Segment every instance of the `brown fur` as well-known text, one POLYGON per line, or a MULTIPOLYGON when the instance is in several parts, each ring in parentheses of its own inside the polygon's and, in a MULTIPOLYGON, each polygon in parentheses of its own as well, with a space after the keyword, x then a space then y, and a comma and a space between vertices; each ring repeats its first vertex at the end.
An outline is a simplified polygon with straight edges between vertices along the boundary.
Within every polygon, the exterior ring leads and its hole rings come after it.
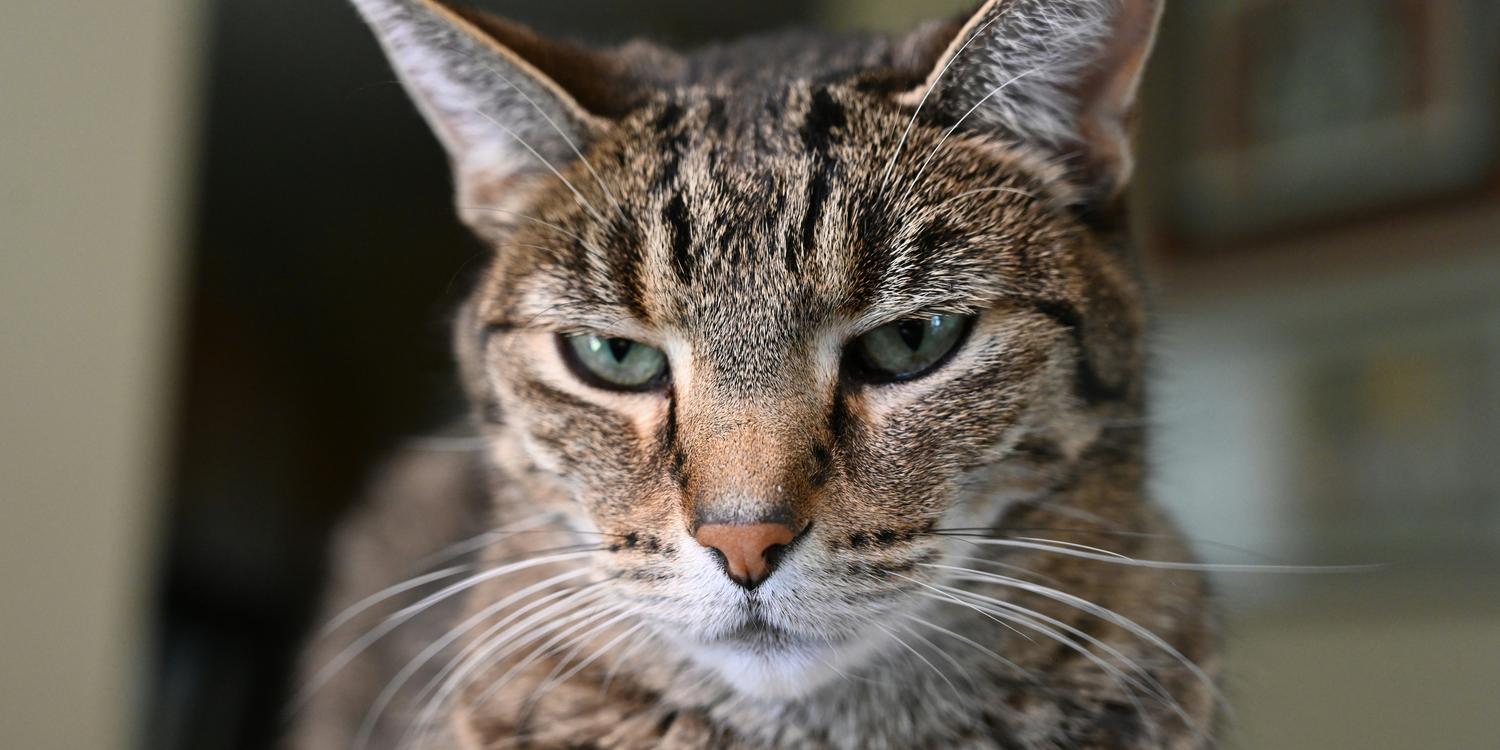
MULTIPOLYGON (((551 521, 483 546, 479 562, 490 568, 585 544, 598 551, 485 581, 463 593, 464 614, 425 614, 401 630, 409 640, 377 646, 315 696, 296 737, 305 748, 348 745, 363 715, 404 661, 472 614, 439 666, 506 613, 551 591, 593 591, 613 611, 566 631, 567 607, 507 635, 536 640, 484 663, 443 702, 439 728, 419 727, 430 747, 1200 748, 1210 743, 1216 644, 1202 582, 1195 573, 1133 566, 1063 554, 1080 548, 980 545, 976 539, 1103 547, 1140 560, 1188 560, 1170 525, 1142 494, 1143 306, 1113 201, 1129 170, 1120 136, 1157 12, 1156 3, 1122 2, 1125 31, 1079 52, 1096 54, 1048 110, 1078 117, 1071 139, 1017 126, 1026 100, 972 127, 956 127, 977 91, 937 75, 957 53, 957 70, 978 65, 961 43, 990 26, 1010 45, 1069 19, 1109 26, 1111 2, 990 2, 967 25, 937 24, 903 39, 790 37, 682 56, 637 44, 620 53, 570 51, 506 23, 419 2, 361 0, 403 76, 454 155, 462 216, 497 252, 456 325, 457 351, 474 406, 490 526, 499 529, 550 512, 551 521), (846 341, 882 323, 930 312, 974 314, 973 328, 952 360, 913 382, 874 386, 851 380, 840 362, 846 341), (606 392, 572 377, 559 358, 556 335, 585 331, 642 341, 669 353, 671 385, 643 393, 606 392), (731 585, 692 536, 698 524, 771 520, 806 530, 765 584, 749 593, 731 585), (485 128, 461 104, 485 53, 509 81, 477 106, 522 121, 546 111, 554 127, 512 125, 552 144, 533 148, 560 173, 481 145, 485 128), (464 54, 438 70, 408 33, 428 19, 460 24, 464 54), (810 662, 751 685, 729 665, 807 652, 843 662, 830 673, 810 662), (945 585, 994 601, 987 612, 960 605, 945 585), (1006 573, 1013 581, 968 581, 955 567, 1006 573), (485 609, 535 584, 535 594, 486 617, 485 609), (579 576, 549 588, 542 582, 575 569, 579 576), (555 135, 576 137, 580 160, 555 135)), ((339 553, 344 602, 401 579, 416 556, 393 554, 376 566, 354 553, 382 522, 364 520, 339 553)), ((419 677, 381 715, 371 746, 393 748, 419 717, 419 677)), ((312 670, 331 659, 348 639, 309 652, 312 670)), ((470 507, 456 502, 432 517, 466 518, 470 507)), ((403 511, 387 502, 371 519, 403 511)), ((985 36, 970 54, 992 54, 985 36)), ((447 537, 465 523, 436 524, 447 537)))

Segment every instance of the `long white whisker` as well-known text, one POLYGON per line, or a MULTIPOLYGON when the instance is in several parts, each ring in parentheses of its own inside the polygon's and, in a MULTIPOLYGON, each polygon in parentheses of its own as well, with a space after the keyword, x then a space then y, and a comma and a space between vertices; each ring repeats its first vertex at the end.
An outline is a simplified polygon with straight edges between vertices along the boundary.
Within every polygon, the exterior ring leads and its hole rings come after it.
POLYGON ((908 138, 923 108, 938 84, 953 65, 963 54, 973 42, 980 38, 987 29, 1002 16, 996 14, 976 29, 958 50, 950 56, 936 76, 930 81, 918 103, 899 140, 898 145, 889 162, 881 180, 882 192, 890 180, 892 172, 902 153, 908 138))
POLYGON ((343 610, 320 629, 315 637, 320 639, 329 636, 343 625, 374 605, 405 592, 429 583, 451 577, 475 567, 474 565, 460 565, 446 568, 423 575, 414 577, 388 587, 372 594, 356 602, 343 610))
MULTIPOLYGON (((560 676, 554 678, 550 678, 537 689, 529 700, 530 704, 535 705, 545 693, 557 686, 565 683, 595 661, 600 658, 618 643, 643 628, 645 623, 638 623, 623 631, 614 638, 607 642, 591 655, 560 676)), ((627 617, 631 613, 627 612, 604 624, 601 628, 612 625, 620 619, 627 617)), ((571 655, 561 663, 566 664, 571 655)))
POLYGON ((1223 697, 1214 681, 1195 663, 1158 635, 1125 616, 1081 597, 1052 588, 1010 577, 942 564, 922 563, 924 567, 948 570, 959 573, 962 577, 1026 591, 1067 605, 1110 622, 1163 651, 1179 662, 1214 695, 1216 701, 1223 703, 1223 697))
POLYGON ((592 583, 572 593, 556 592, 529 603, 493 624, 471 642, 428 682, 413 700, 413 706, 431 697, 398 746, 406 746, 410 738, 421 729, 435 723, 437 714, 454 690, 487 661, 489 655, 532 626, 542 622, 540 629, 530 631, 533 637, 539 637, 590 611, 594 602, 606 593, 602 588, 606 581, 592 583), (517 622, 518 618, 532 609, 538 610, 517 622))
MULTIPOLYGON (((374 593, 345 608, 320 629, 315 638, 325 638, 343 625, 374 605, 412 589, 475 568, 476 564, 466 564, 446 568, 413 577, 374 593)), ((417 563, 416 568, 423 569, 456 558, 480 548, 508 535, 529 529, 528 525, 537 519, 556 515, 549 513, 536 515, 504 529, 489 530, 467 540, 454 544, 417 563)))
POLYGON ((466 539, 455 542, 434 553, 423 558, 417 563, 416 567, 425 568, 441 564, 482 549, 492 543, 515 533, 532 530, 561 519, 561 514, 553 511, 533 515, 501 528, 489 529, 466 539))
POLYGON ((930 668, 954 692, 955 696, 962 700, 963 695, 949 678, 930 661, 892 631, 876 622, 870 620, 869 624, 889 636, 905 649, 930 668))
POLYGON ((1045 623, 1052 627, 1068 633, 1095 647, 1139 675, 1149 689, 1163 699, 1170 699, 1170 694, 1149 672, 1116 648, 1096 637, 1064 621, 1011 602, 970 591, 957 587, 945 586, 944 589, 989 608, 999 609, 1010 613, 1014 616, 1028 618, 1045 623))
POLYGON ((961 126, 964 121, 984 104, 1008 87, 1030 75, 1046 70, 1051 64, 1043 64, 1016 75, 992 89, 962 116, 951 127, 947 128, 935 146, 922 163, 898 202, 904 203, 923 175, 933 159, 940 151, 952 134, 961 126))
POLYGON ((552 609, 574 607, 587 603, 597 595, 602 582, 597 582, 572 591, 564 590, 550 593, 527 603, 489 626, 461 649, 418 693, 414 699, 413 704, 422 702, 456 669, 466 662, 473 653, 491 643, 491 638, 533 610, 541 610, 530 619, 516 627, 520 628, 530 624, 539 618, 544 619, 552 614, 552 609))
MULTIPOLYGON (((1156 695, 1157 690, 1126 674, 1120 669, 1052 627, 1043 624, 1036 619, 1036 614, 1022 608, 1018 611, 997 608, 981 607, 989 611, 1017 623, 1034 631, 1080 655, 1104 671, 1106 675, 1123 689, 1126 697, 1132 704, 1140 716, 1145 720, 1149 717, 1136 692, 1137 686, 1143 687, 1157 699, 1168 705, 1176 702, 1170 695, 1156 695)), ((1139 672, 1139 667, 1129 660, 1121 661, 1139 672)), ((968 593, 958 589, 951 589, 957 592, 968 593)))
MULTIPOLYGON (((1188 727, 1201 734, 1201 730, 1171 693, 1148 671, 1114 647, 1070 624, 1019 605, 954 587, 944 587, 955 593, 1009 613, 1011 617, 1075 651, 1108 673, 1133 697, 1132 685, 1138 685, 1164 705, 1188 727), (1127 667, 1140 678, 1132 677, 1076 642, 1057 631, 1064 631, 1093 646, 1127 667), (1046 623, 1049 627, 1043 627, 1040 623, 1046 623)), ((1147 715, 1137 701, 1137 708, 1143 718, 1147 715)))
MULTIPOLYGON (((1020 673, 1033 683, 1040 682, 1030 671, 1021 667, 1016 663, 973 639, 922 618, 908 614, 903 616, 919 624, 935 630, 970 646, 995 659, 1005 666, 1020 673)), ((967 606, 975 606, 954 598, 952 602, 967 606)), ((990 614, 974 607, 983 614, 990 614)), ((1007 624, 1006 627, 1013 627, 1007 624)))
MULTIPOLYGON (((937 593, 943 597, 951 599, 956 603, 962 603, 938 587, 900 573, 893 573, 892 575, 909 581, 937 593)), ((1013 626, 990 615, 990 618, 998 624, 1009 629, 1025 640, 1032 641, 1030 637, 1013 626)), ((989 614, 974 608, 982 614, 989 614)))
POLYGON ((1067 556, 1115 564, 1154 569, 1207 572, 1262 573, 1289 574, 1328 574, 1368 572, 1383 569, 1383 564, 1316 566, 1290 565, 1194 563, 1131 558, 1115 552, 1073 543, 1027 537, 1019 537, 1014 539, 995 539, 973 538, 968 541, 978 544, 1037 550, 1067 556))
POLYGON ((1120 561, 1136 562, 1133 558, 1121 553, 1098 547, 1071 542, 1032 537, 1018 536, 1009 538, 1011 539, 1026 542, 1064 546, 1113 558, 1120 561))
POLYGON ((489 115, 476 106, 470 109, 502 130, 529 152, 538 160, 570 190, 578 201, 597 219, 602 222, 606 221, 603 216, 585 197, 553 164, 510 128, 489 115))
POLYGON ((973 688, 977 687, 971 674, 954 656, 938 646, 929 639, 918 632, 910 626, 903 623, 900 627, 909 634, 920 641, 935 652, 939 656, 953 666, 959 676, 973 688))
POLYGON ((384 709, 411 677, 440 652, 481 622, 535 592, 590 572, 589 568, 581 568, 554 576, 532 585, 499 600, 466 619, 430 644, 405 664, 401 670, 390 680, 369 709, 356 736, 355 748, 365 747, 384 709))
POLYGON ((605 677, 601 684, 601 693, 607 696, 617 671, 626 661, 628 657, 639 647, 650 642, 650 635, 646 634, 636 639, 621 652, 607 670, 605 677))
POLYGON ((946 559, 957 560, 963 560, 994 567, 1004 571, 1009 571, 1017 575, 1029 577, 1045 583, 1061 585, 1061 581, 1057 578, 1039 573, 1019 565, 1012 564, 977 556, 959 555, 949 555, 946 559))
POLYGON ((558 645, 568 641, 578 631, 592 626, 601 620, 618 612, 625 607, 624 603, 617 602, 601 606, 600 610, 572 626, 556 634, 545 643, 535 648, 524 658, 486 688, 474 701, 475 705, 480 705, 506 685, 526 668, 548 654, 553 653, 558 645))
POLYGON ((451 585, 389 616, 376 627, 348 646, 313 676, 309 683, 293 701, 293 712, 300 710, 315 693, 334 676, 370 646, 401 625, 437 603, 486 581, 536 566, 584 557, 593 554, 598 550, 590 550, 554 555, 523 561, 490 569, 451 585))

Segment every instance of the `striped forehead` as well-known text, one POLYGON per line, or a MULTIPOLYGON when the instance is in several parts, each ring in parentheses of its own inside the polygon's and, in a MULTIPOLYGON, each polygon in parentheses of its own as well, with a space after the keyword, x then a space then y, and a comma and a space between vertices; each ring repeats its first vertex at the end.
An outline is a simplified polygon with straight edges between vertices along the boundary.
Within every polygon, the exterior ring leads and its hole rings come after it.
POLYGON ((836 237, 841 231, 837 215, 845 209, 832 184, 850 178, 857 167, 828 149, 835 139, 846 137, 844 110, 826 90, 791 86, 757 100, 705 94, 662 102, 639 129, 640 171, 647 177, 633 197, 633 212, 641 222, 642 257, 637 278, 626 283, 638 290, 644 312, 657 322, 721 340, 731 334, 745 345, 785 347, 810 334, 837 309, 849 286, 849 252, 836 237))
POLYGON ((908 140, 914 156, 892 161, 906 117, 848 89, 793 84, 755 99, 693 92, 662 100, 631 118, 604 175, 622 206, 618 216, 589 234, 597 240, 574 249, 588 257, 548 267, 563 276, 591 271, 583 278, 557 278, 555 287, 614 309, 600 317, 632 318, 646 328, 670 329, 690 339, 759 350, 794 351, 833 322, 867 323, 941 308, 945 311, 979 310, 1002 293, 1018 273, 1017 253, 1036 242, 1038 208, 1027 197, 1034 181, 1027 174, 956 157, 966 145, 957 137, 929 164, 921 159, 943 135, 936 128, 918 126, 908 140), (1022 186, 1009 193, 978 193, 1011 184, 1022 186))

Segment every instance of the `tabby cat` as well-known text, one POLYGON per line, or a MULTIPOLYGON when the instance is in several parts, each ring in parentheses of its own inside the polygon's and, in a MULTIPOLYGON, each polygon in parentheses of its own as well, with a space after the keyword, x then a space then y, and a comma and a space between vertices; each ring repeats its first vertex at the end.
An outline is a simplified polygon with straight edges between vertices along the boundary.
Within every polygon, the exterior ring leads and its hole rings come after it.
POLYGON ((990 0, 966 18, 928 24, 905 36, 781 34, 681 54, 642 42, 595 50, 544 38, 513 22, 431 0, 354 0, 452 161, 460 217, 494 252, 456 321, 456 354, 474 413, 470 451, 415 450, 395 462, 366 511, 344 530, 336 552, 330 626, 310 650, 291 743, 302 748, 1197 748, 1213 745, 1217 643, 1204 586, 1175 530, 1143 493, 1143 301, 1124 226, 1123 193, 1131 173, 1129 123, 1161 0, 990 0))

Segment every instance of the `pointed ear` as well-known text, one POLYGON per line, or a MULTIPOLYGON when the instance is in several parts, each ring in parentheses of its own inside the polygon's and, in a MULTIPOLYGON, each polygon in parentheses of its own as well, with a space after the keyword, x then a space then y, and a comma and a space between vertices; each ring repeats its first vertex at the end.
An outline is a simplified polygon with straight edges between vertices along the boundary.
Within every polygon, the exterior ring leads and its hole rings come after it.
POLYGON ((1129 180, 1132 167, 1129 128, 1143 67, 1151 49, 1163 0, 988 0, 977 10, 937 60, 923 87, 902 97, 914 106, 925 94, 944 120, 972 130, 996 132, 1063 156, 1091 199, 1105 200, 1115 197, 1129 180))
POLYGON ((520 175, 563 170, 594 139, 610 126, 604 115, 621 106, 612 93, 627 88, 624 73, 607 55, 548 41, 515 24, 473 12, 457 10, 437 0, 354 0, 355 6, 374 31, 403 85, 449 154, 462 202, 478 198, 520 175), (591 111, 557 80, 580 82, 588 98, 601 112, 591 111))

